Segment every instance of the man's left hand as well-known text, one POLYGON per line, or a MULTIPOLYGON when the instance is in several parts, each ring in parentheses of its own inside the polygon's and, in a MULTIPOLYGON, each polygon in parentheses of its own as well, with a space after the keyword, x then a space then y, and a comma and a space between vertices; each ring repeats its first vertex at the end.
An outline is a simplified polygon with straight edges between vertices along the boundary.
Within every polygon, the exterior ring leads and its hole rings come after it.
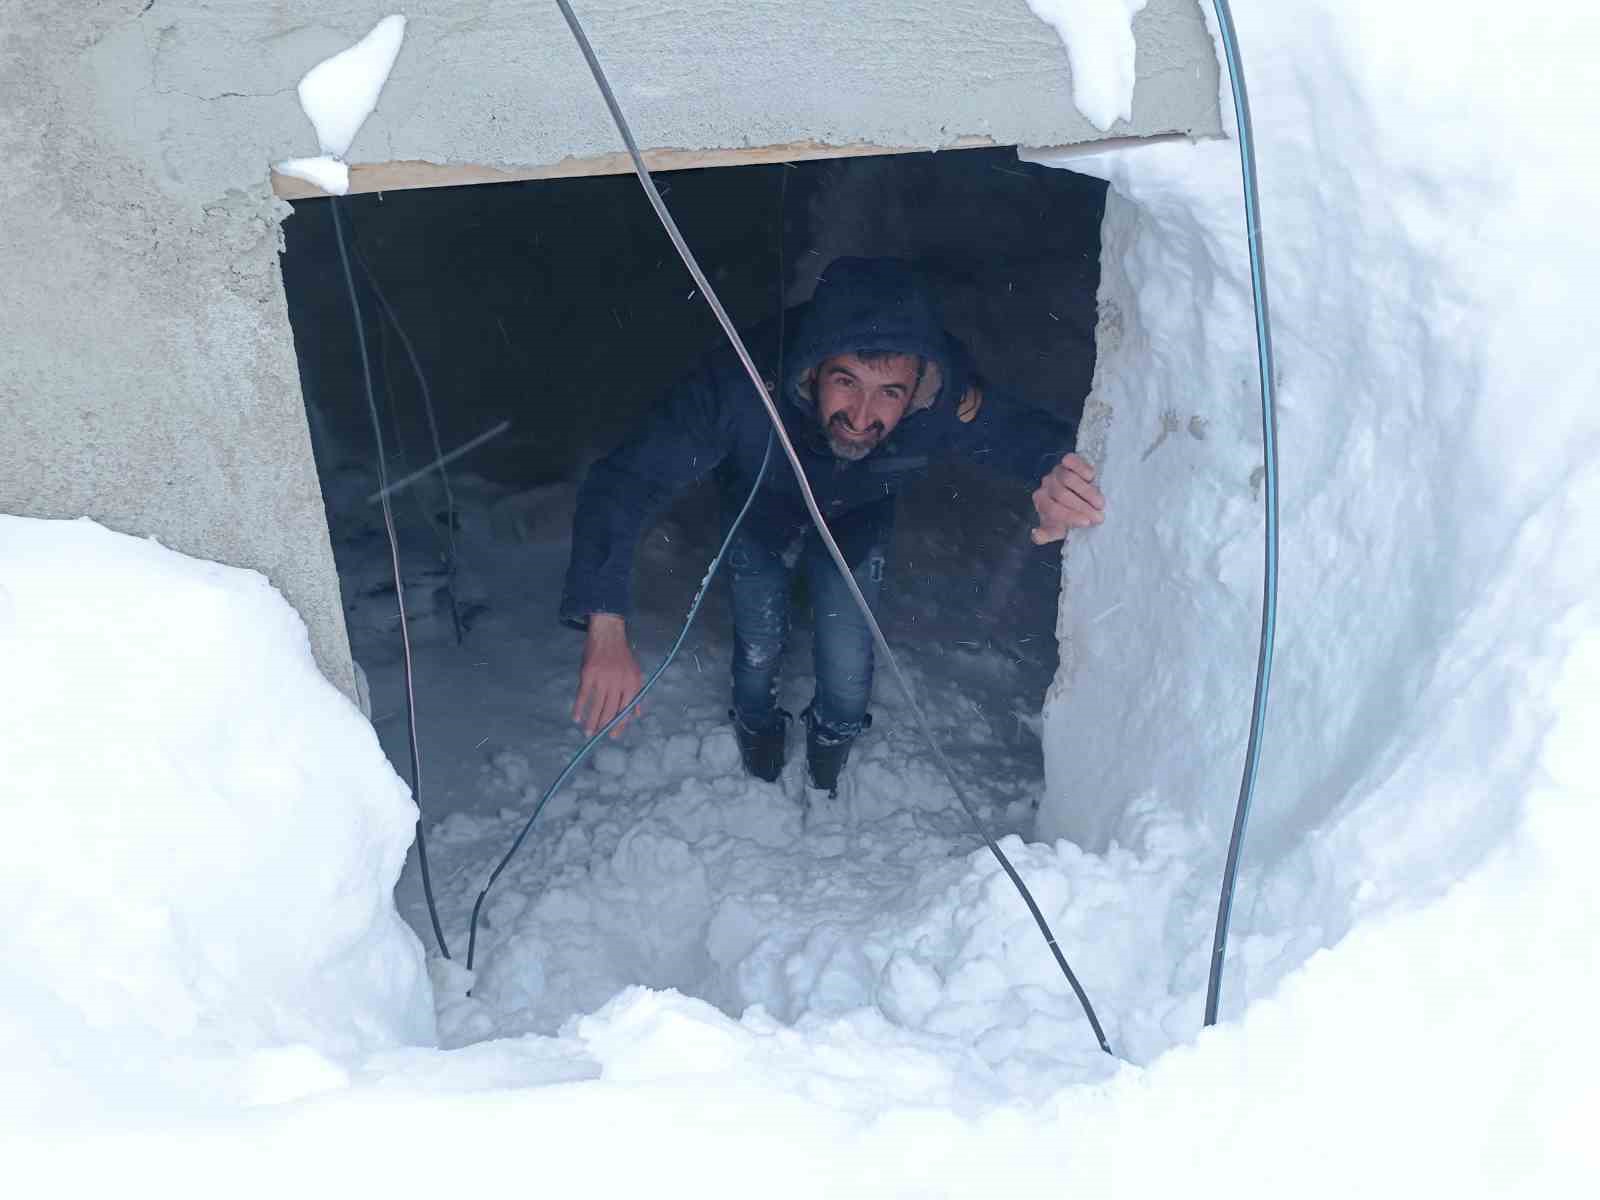
POLYGON ((1095 471, 1092 465, 1076 453, 1069 453, 1044 478, 1032 497, 1040 522, 1031 532, 1032 542, 1040 545, 1061 541, 1069 529, 1090 527, 1104 522, 1105 498, 1094 482, 1095 471))

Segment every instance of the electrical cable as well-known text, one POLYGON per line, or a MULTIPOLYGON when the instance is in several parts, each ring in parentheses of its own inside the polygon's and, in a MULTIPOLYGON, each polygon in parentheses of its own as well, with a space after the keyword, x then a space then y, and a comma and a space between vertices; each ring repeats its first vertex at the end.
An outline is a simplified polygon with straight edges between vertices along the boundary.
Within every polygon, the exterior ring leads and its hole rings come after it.
MULTIPOLYGON (((526 838, 543 808, 598 743, 639 705, 675 659, 695 620, 709 586, 765 479, 771 459, 774 437, 769 429, 764 456, 751 490, 708 568, 676 640, 661 663, 644 683, 635 697, 580 747, 557 778, 541 796, 510 847, 487 879, 474 903, 469 924, 469 939, 466 966, 470 971, 475 961, 476 936, 481 908, 492 886, 509 864, 526 838)), ((787 192, 787 167, 780 163, 778 262, 778 378, 783 372, 786 313, 785 302, 785 273, 783 246, 783 224, 787 192)))
POLYGON ((1278 475, 1273 357, 1252 128, 1241 58, 1228 0, 1214 0, 1236 110, 1255 318, 1262 413, 1266 521, 1261 632, 1256 681, 1245 762, 1225 866, 1210 962, 1204 1026, 1216 1024, 1231 910, 1243 840, 1258 774, 1275 635, 1278 567, 1278 475))
POLYGON ((541 796, 511 846, 491 873, 477 896, 471 913, 466 967, 471 970, 475 960, 476 937, 481 908, 490 890, 517 853, 544 807, 593 749, 640 704, 673 662, 691 630, 709 588, 733 539, 764 481, 771 455, 773 438, 769 432, 766 452, 754 485, 709 567, 693 600, 685 621, 669 651, 633 698, 580 747, 554 781, 541 796))
POLYGON ((415 348, 370 266, 357 245, 351 248, 355 259, 379 303, 383 313, 401 341, 417 380, 427 422, 435 452, 435 463, 438 467, 446 502, 447 544, 446 584, 456 642, 459 646, 464 640, 464 630, 456 592, 458 560, 456 540, 456 511, 454 495, 444 463, 448 460, 442 445, 429 385, 415 348))
POLYGON ((993 838, 961 786, 955 772, 916 699, 916 693, 888 643, 849 566, 827 526, 772 396, 768 394, 760 374, 734 325, 662 200, 601 66, 568 0, 556 0, 587 62, 629 154, 648 199, 708 305, 712 309, 756 389, 798 481, 810 517, 894 675, 918 725, 963 809, 1019 894, 1081 1006, 1102 1051, 1114 1054, 1086 993, 1070 967, 1046 919, 1019 874, 993 838))
POLYGON ((353 314, 366 394, 376 445, 382 510, 389 544, 403 650, 407 727, 411 766, 411 791, 418 810, 416 834, 420 870, 426 902, 434 934, 442 955, 449 960, 451 956, 440 922, 432 886, 426 847, 422 809, 420 757, 418 745, 412 657, 405 607, 404 585, 392 508, 389 497, 386 454, 374 388, 362 313, 358 299, 341 217, 340 199, 330 196, 332 219, 347 291, 353 314))

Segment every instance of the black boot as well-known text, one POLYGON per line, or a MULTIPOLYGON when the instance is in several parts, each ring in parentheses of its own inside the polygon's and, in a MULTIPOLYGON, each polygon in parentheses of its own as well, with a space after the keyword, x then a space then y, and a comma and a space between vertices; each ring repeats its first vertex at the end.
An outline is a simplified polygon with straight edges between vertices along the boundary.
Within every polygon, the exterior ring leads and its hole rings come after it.
MULTIPOLYGON (((818 731, 811 709, 807 708, 802 715, 807 727, 807 782, 813 789, 827 791, 831 797, 836 797, 839 776, 848 758, 855 736, 840 738, 818 731)), ((870 728, 872 719, 870 713, 863 720, 862 731, 870 728)))
POLYGON ((733 711, 728 712, 736 733, 744 767, 750 776, 769 783, 777 780, 785 764, 788 723, 792 716, 786 711, 779 708, 773 726, 762 730, 753 730, 746 727, 733 711))

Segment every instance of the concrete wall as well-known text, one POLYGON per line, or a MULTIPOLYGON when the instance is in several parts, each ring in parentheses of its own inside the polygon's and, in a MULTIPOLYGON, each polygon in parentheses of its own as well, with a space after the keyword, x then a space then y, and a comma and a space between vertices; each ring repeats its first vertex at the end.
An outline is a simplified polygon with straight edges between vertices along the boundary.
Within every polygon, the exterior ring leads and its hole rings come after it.
MULTIPOLYGON (((337 684, 352 691, 350 662, 279 276, 279 222, 289 209, 269 194, 269 163, 317 148, 293 92, 303 71, 366 31, 390 6, 338 0, 122 0, 0 0, 0 278, 0 510, 43 516, 92 516, 116 528, 153 535, 186 552, 263 570, 307 618, 318 659, 337 684)), ((682 4, 651 13, 630 0, 589 0, 581 10, 644 145, 707 148, 799 141, 937 147, 977 135, 1002 143, 1061 144, 1102 136, 1072 110, 1066 55, 1054 33, 1016 0, 950 6, 939 0, 752 0, 739 4, 682 4)), ((353 162, 405 159, 526 166, 615 150, 615 137, 554 4, 408 3, 409 34, 380 107, 351 148, 353 162)), ((1110 133, 1217 132, 1215 57, 1193 0, 1152 0, 1135 25, 1141 51, 1133 120, 1110 133)))
MULTIPOLYGON (((265 151, 212 114, 231 102, 196 100, 173 92, 161 69, 160 6, 5 1, 0 61, 0 326, 0 510, 38 517, 90 516, 117 530, 150 535, 183 552, 262 570, 306 618, 317 659, 331 679, 353 697, 354 681, 316 474, 312 461, 277 260, 281 204, 266 190, 265 151), (205 147, 226 138, 244 155, 228 162, 205 147)), ((222 22, 189 9, 187 28, 218 27, 222 22)))

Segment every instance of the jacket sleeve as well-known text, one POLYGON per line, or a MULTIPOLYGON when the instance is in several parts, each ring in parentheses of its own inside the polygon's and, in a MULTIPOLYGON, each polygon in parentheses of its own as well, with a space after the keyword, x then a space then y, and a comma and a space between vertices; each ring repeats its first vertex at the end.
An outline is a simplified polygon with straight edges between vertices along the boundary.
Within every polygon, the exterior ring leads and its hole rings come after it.
POLYGON ((979 373, 968 348, 958 339, 947 333, 951 348, 952 388, 956 418, 952 452, 1036 488, 1042 479, 1076 444, 1077 420, 1064 418, 992 389, 979 373))
POLYGON ((725 375, 714 356, 710 357, 666 392, 638 429, 616 448, 592 465, 578 493, 574 518, 572 548, 560 608, 560 620, 578 628, 587 628, 589 614, 600 612, 631 616, 633 559, 641 534, 676 494, 711 471, 728 453, 734 437, 725 396, 725 375))
POLYGON ((1034 487, 1076 444, 1077 424, 1006 395, 995 395, 978 377, 971 376, 966 390, 957 401, 958 419, 969 414, 969 418, 961 421, 957 451, 968 459, 1034 487))

